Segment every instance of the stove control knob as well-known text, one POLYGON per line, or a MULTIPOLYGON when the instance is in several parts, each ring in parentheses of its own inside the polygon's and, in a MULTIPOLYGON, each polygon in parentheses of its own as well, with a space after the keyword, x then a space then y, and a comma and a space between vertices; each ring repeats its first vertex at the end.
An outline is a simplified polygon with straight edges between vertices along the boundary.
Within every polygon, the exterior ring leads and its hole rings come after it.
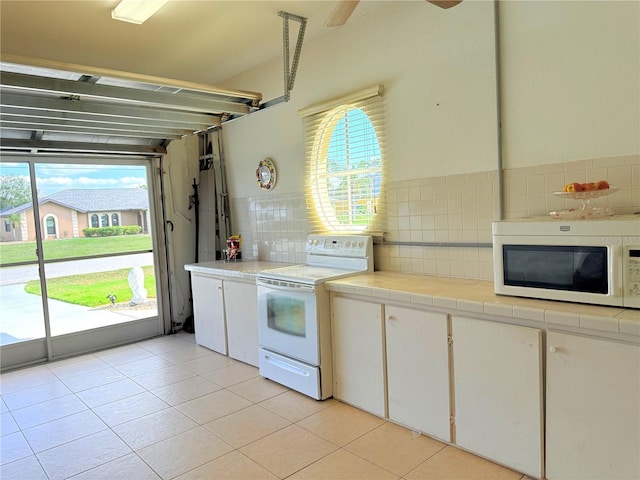
POLYGON ((350 247, 351 243, 351 242, 347 240, 346 242, 345 240, 345 247, 348 247, 346 248, 350 247))
POLYGON ((363 241, 359 241, 358 243, 358 247, 361 248, 364 246, 364 242, 363 241))

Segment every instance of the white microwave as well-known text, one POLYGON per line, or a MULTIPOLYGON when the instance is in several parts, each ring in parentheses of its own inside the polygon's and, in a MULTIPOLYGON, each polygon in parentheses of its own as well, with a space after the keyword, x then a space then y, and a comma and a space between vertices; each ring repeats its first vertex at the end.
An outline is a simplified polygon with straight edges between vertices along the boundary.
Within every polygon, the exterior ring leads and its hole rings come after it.
POLYGON ((494 285, 496 294, 632 308, 640 308, 640 215, 621 215, 602 219, 564 221, 551 218, 509 220, 493 222, 494 285))

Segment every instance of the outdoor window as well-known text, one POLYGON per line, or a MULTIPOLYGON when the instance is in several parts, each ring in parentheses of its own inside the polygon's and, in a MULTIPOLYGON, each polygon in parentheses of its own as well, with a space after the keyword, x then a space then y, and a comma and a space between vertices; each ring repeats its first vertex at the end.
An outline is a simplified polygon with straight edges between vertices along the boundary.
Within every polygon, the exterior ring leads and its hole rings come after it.
POLYGON ((101 215, 101 225, 102 227, 106 227, 109 226, 109 215, 105 213, 101 215))
POLYGON ((56 229, 55 220, 52 216, 48 216, 45 220, 47 235, 56 235, 56 229))
POLYGON ((111 225, 114 226, 119 226, 119 217, 117 213, 113 213, 111 216, 111 225))
POLYGON ((5 232, 10 232, 11 230, 11 220, 7 219, 5 219, 5 232))
POLYGON ((97 214, 93 214, 92 216, 91 214, 91 224, 92 228, 99 228, 99 218, 97 214))
POLYGON ((306 162, 309 203, 313 208, 310 221, 312 230, 317 232, 346 233, 376 232, 382 230, 381 193, 384 178, 383 149, 384 142, 382 88, 377 86, 371 89, 321 105, 299 111, 305 122, 306 162))

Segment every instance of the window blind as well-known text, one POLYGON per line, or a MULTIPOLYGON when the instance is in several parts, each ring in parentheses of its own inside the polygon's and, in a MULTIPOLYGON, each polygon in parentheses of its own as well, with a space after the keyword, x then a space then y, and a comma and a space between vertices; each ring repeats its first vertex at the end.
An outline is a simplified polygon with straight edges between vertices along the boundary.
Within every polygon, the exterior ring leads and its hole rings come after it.
POLYGON ((366 90, 299 111, 304 121, 306 172, 306 197, 311 233, 377 233, 382 231, 384 226, 384 183, 386 179, 384 158, 385 128, 383 90, 380 85, 366 90))

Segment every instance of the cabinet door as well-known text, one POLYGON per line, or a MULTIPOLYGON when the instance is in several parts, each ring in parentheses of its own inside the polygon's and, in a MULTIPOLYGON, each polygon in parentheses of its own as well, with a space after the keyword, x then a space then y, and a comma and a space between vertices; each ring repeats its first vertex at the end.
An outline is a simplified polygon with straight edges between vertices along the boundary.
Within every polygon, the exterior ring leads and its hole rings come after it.
POLYGON ((334 397, 378 416, 385 417, 384 363, 382 305, 339 297, 332 297, 332 323, 333 357, 334 397))
POLYGON ((546 474, 548 479, 640 479, 640 346, 552 331, 547 334, 546 447, 546 474))
POLYGON ((222 280, 192 272, 192 288, 195 336, 196 343, 220 353, 227 355, 227 348, 222 280))
POLYGON ((542 369, 541 330, 462 317, 454 317, 452 321, 455 410, 455 441, 459 446, 538 478, 542 476, 542 369))
POLYGON ((450 442, 449 369, 447 319, 446 314, 419 311, 395 306, 385 306, 388 401, 389 418, 408 427, 450 442))
POLYGON ((258 367, 258 351, 259 347, 258 332, 257 289, 256 284, 229 281, 225 280, 223 286, 224 295, 229 356, 233 358, 258 367))

